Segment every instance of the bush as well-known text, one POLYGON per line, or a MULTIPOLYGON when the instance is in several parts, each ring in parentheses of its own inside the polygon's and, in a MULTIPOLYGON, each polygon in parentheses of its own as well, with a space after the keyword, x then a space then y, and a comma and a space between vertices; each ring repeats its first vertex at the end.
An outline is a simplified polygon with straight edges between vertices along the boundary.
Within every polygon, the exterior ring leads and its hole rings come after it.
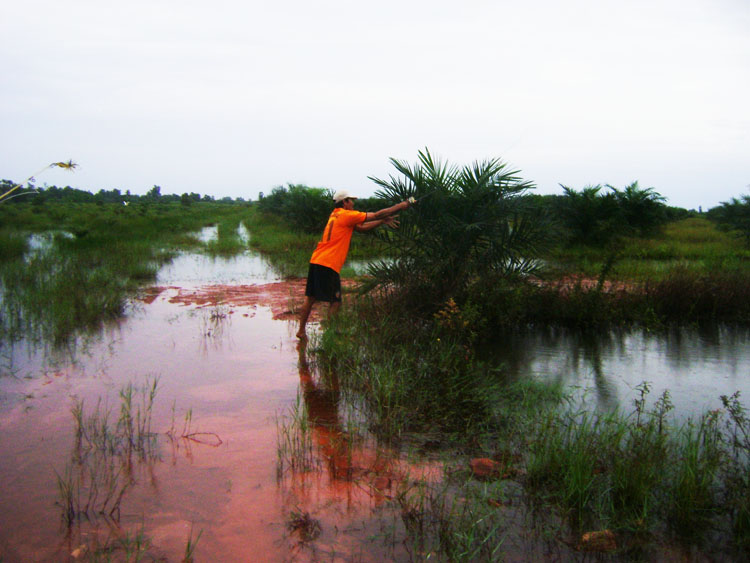
POLYGON ((717 222, 722 229, 735 231, 744 239, 746 246, 750 246, 750 195, 744 195, 739 198, 733 198, 728 202, 723 202, 720 206, 713 208, 708 212, 709 218, 717 222))
POLYGON ((284 219, 295 230, 310 233, 316 233, 322 230, 333 208, 332 191, 324 188, 313 188, 302 185, 294 185, 290 184, 287 188, 280 186, 273 189, 271 194, 258 200, 258 207, 262 212, 276 215, 284 219))

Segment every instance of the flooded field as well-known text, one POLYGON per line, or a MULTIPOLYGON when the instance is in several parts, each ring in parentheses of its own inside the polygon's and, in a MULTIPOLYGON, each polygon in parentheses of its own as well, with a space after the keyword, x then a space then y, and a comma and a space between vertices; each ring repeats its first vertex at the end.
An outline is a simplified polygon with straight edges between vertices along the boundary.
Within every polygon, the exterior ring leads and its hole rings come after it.
MULTIPOLYGON (((406 516, 395 500, 423 480, 437 480, 442 475, 439 462, 407 458, 370 440, 353 407, 341 399, 335 377, 321 378, 309 360, 309 351, 295 339, 294 301, 304 293, 302 280, 282 281, 260 257, 248 254, 226 260, 185 253, 161 270, 156 282, 129 305, 126 316, 96 334, 79 338, 61 350, 21 342, 0 349, 0 476, 0 561, 73 561, 95 552, 119 561, 140 552, 145 560, 180 561, 191 555, 198 561, 412 560, 427 557, 403 541, 406 516), (115 437, 100 448, 96 436, 107 433, 115 437), (132 429, 143 440, 133 447, 132 429), (131 432, 124 448, 121 433, 131 432)), ((670 388, 680 417, 717 407, 719 395, 741 390, 744 398, 750 394, 750 343, 746 332, 721 329, 708 333, 685 331, 658 336, 634 332, 586 338, 556 331, 511 337, 497 344, 494 351, 515 377, 559 378, 576 390, 581 401, 596 408, 630 407, 636 385, 645 380, 653 382, 653 394, 670 388)))
POLYGON ((141 299, 132 303, 125 319, 88 338, 81 338, 65 349, 30 348, 22 342, 2 350, 0 409, 0 473, 3 483, 0 499, 0 558, 4 561, 66 561, 98 549, 119 561, 145 547, 148 557, 179 561, 193 545, 196 561, 269 561, 342 557, 375 561, 399 552, 386 538, 399 526, 393 513, 386 515, 378 511, 398 479, 405 480, 411 468, 369 443, 345 444, 340 434, 335 389, 325 389, 306 360, 306 348, 298 349, 290 314, 290 298, 302 293, 300 282, 280 283, 259 257, 220 259, 184 254, 159 274, 158 285, 144 291, 141 299), (71 410, 80 404, 84 420, 102 422, 108 412, 110 431, 116 433, 122 413, 121 389, 131 384, 135 391, 131 409, 144 416, 148 412, 155 443, 145 456, 130 452, 127 474, 113 474, 102 485, 101 476, 112 456, 97 461, 95 448, 82 446, 71 410), (285 449, 281 435, 298 441, 301 403, 308 401, 305 440, 293 452, 285 449), (279 461, 286 456, 308 457, 304 471, 279 461), (141 390, 158 382, 152 406, 145 405, 141 390), (66 522, 65 502, 72 503, 76 515, 66 522), (73 484, 66 500, 61 484, 73 484))

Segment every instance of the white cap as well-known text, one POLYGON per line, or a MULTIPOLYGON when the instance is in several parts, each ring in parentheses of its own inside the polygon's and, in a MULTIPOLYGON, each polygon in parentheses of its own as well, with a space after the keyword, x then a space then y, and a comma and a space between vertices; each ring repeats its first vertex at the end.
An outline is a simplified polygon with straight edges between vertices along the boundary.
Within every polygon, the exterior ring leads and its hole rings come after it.
POLYGON ((357 199, 357 197, 352 195, 346 189, 342 189, 335 192, 333 196, 334 202, 338 203, 346 199, 357 199))

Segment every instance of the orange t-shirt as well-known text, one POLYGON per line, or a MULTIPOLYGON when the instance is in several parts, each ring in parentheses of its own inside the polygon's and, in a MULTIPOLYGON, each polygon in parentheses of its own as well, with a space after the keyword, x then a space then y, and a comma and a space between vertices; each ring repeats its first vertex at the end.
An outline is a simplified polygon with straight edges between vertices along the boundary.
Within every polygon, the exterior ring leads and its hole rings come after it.
POLYGON ((366 218, 365 212, 336 208, 330 216, 322 237, 312 255, 310 263, 316 264, 328 267, 339 273, 346 259, 354 227, 364 222, 366 218))

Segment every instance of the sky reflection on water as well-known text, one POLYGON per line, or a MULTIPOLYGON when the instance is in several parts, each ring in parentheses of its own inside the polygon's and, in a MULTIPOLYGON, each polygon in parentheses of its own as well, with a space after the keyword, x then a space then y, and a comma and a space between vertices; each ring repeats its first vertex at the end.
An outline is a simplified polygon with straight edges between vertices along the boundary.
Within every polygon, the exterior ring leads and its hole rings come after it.
POLYGON ((282 278, 273 269, 269 262, 259 255, 249 252, 233 257, 216 257, 202 254, 186 253, 179 254, 168 264, 161 269, 157 276, 156 285, 178 285, 182 287, 210 284, 258 284, 276 281, 282 278))

